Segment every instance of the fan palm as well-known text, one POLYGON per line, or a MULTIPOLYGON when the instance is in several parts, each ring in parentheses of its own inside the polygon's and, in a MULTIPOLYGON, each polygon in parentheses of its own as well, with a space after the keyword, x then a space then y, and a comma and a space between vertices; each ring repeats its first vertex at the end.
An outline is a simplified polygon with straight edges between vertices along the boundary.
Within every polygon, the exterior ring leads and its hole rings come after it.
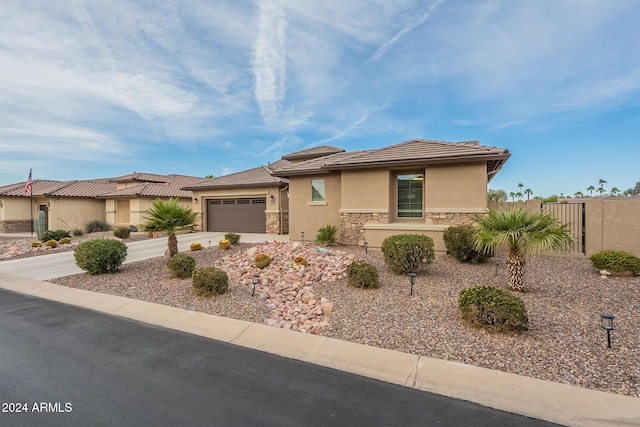
POLYGON ((186 230, 190 230, 194 227, 197 216, 189 207, 180 206, 177 198, 171 198, 166 202, 159 199, 155 200, 147 212, 148 216, 144 218, 146 221, 144 228, 145 231, 153 231, 165 233, 168 237, 168 244, 169 256, 172 257, 178 253, 177 233, 186 230))
POLYGON ((505 248, 507 249, 507 264, 509 271, 509 285, 512 290, 525 292, 524 275, 525 256, 528 252, 534 255, 547 250, 566 250, 573 245, 574 239, 569 230, 569 224, 560 224, 552 213, 538 211, 532 211, 522 208, 514 208, 512 209, 491 209, 484 215, 479 215, 475 218, 477 225, 474 237, 474 242, 477 250, 486 252, 490 252, 505 248))

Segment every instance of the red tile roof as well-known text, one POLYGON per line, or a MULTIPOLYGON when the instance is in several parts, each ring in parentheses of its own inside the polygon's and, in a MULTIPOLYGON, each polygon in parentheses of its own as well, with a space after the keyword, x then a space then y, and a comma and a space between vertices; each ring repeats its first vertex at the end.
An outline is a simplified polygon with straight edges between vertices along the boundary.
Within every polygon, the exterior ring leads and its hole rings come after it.
POLYGON ((272 175, 277 171, 292 164, 287 160, 282 159, 271 164, 215 178, 208 179, 194 184, 183 187, 182 189, 195 190, 231 188, 254 187, 271 187, 275 186, 282 187, 288 183, 287 179, 272 175))

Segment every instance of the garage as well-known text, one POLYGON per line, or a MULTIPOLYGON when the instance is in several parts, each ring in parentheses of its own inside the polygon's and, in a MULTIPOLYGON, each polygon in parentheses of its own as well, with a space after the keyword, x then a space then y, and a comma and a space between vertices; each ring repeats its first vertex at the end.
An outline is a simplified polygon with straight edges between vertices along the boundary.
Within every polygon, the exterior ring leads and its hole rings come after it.
POLYGON ((217 232, 256 233, 265 233, 266 229, 266 198, 229 198, 227 199, 213 199, 207 201, 207 231, 217 232))

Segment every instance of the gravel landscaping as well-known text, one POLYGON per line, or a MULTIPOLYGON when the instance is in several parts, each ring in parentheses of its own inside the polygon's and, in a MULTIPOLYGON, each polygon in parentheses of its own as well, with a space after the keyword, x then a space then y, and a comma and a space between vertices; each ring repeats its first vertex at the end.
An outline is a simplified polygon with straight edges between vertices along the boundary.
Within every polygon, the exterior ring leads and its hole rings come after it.
MULTIPOLYGON (((215 247, 188 253, 196 259, 198 267, 225 265, 230 277, 229 292, 218 297, 200 298, 193 296, 190 279, 170 279, 164 257, 123 265, 119 274, 95 276, 75 275, 50 281, 66 286, 128 297, 227 317, 303 330, 334 338, 523 375, 598 390, 640 398, 640 277, 611 277, 603 280, 588 259, 559 256, 541 256, 529 260, 526 267, 527 294, 518 294, 525 302, 529 316, 529 330, 522 334, 495 334, 469 328, 460 321, 457 306, 459 291, 477 284, 489 284, 507 288, 507 273, 501 257, 480 265, 463 265, 441 253, 426 272, 418 276, 412 297, 408 277, 389 274, 381 252, 350 247, 331 247, 329 254, 318 253, 312 244, 294 248, 292 243, 272 249, 284 259, 287 247, 291 256, 277 267, 282 278, 299 275, 303 278, 300 284, 277 285, 279 294, 265 284, 259 284, 256 296, 252 297, 251 275, 256 271, 247 252, 256 245, 240 244, 224 252, 215 247), (378 267, 381 285, 380 289, 364 290, 347 286, 344 275, 335 273, 341 266, 323 257, 364 259, 378 267), (285 303, 290 307, 308 307, 315 311, 320 327, 312 331, 301 323, 293 326, 288 313, 280 309, 285 303), (606 348, 606 334, 599 324, 602 311, 615 314, 612 349, 606 348), (302 250, 310 264, 301 274, 285 264, 302 250), (287 286, 301 286, 296 298, 287 286), (317 307, 308 302, 309 298, 319 301, 317 307), (298 301, 306 292, 307 302, 298 301), (326 273, 319 276, 314 267, 326 273)), ((261 245, 260 251, 269 251, 270 245, 261 245)), ((269 267, 261 271, 261 276, 268 274, 269 267)))

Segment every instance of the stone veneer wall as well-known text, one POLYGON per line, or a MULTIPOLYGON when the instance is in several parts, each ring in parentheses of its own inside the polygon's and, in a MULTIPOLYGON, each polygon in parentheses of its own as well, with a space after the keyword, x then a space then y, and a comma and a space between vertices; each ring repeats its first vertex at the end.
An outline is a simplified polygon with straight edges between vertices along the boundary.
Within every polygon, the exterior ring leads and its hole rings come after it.
MULTIPOLYGON (((280 234, 280 220, 281 214, 278 212, 266 212, 266 234, 280 234)), ((289 212, 282 212, 282 234, 288 234, 289 230, 289 212)))
POLYGON ((389 223, 389 217, 388 213, 346 213, 340 212, 340 242, 347 245, 358 245, 364 242, 364 237, 365 231, 363 226, 367 223, 389 223))
POLYGON ((22 233, 31 232, 31 220, 5 220, 0 222, 0 232, 5 233, 22 233))
POLYGON ((425 215, 425 224, 432 225, 451 225, 456 226, 469 224, 473 224, 473 217, 477 214, 473 213, 434 213, 426 212, 425 215))

